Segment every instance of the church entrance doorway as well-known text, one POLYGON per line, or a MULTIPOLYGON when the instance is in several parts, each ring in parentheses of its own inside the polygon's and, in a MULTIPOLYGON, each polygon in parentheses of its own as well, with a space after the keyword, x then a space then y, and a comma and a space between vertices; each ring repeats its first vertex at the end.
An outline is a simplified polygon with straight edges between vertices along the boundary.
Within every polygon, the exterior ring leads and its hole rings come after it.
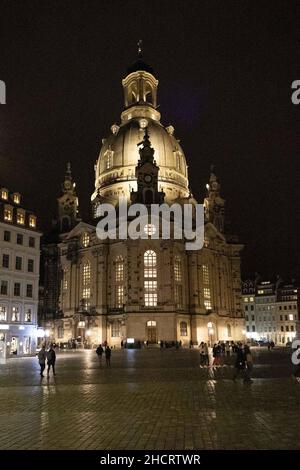
POLYGON ((150 343, 148 344, 153 344, 157 343, 157 332, 156 321, 148 321, 147 324, 146 329, 146 333, 147 341, 150 343))

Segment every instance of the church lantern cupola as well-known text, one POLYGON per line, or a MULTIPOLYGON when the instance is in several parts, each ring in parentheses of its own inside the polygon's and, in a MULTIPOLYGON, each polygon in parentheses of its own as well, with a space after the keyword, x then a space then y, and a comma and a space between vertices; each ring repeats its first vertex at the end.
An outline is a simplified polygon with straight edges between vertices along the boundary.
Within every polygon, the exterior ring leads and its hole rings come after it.
POLYGON ((158 81, 154 76, 154 70, 142 60, 142 41, 138 40, 138 58, 127 70, 127 76, 122 81, 124 92, 124 96, 125 108, 138 105, 152 107, 156 110, 157 104, 157 91, 158 81))

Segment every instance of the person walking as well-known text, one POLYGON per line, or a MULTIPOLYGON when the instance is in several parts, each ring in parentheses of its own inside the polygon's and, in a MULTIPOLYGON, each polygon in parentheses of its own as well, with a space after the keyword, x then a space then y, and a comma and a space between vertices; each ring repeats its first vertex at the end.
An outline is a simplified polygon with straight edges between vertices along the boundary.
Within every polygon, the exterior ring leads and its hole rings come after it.
POLYGON ((233 377, 233 381, 235 381, 240 374, 241 372, 244 376, 245 379, 246 359, 246 357, 241 344, 237 344, 239 345, 236 345, 236 353, 235 372, 233 377))
POLYGON ((199 346, 200 352, 200 366, 204 365, 204 359, 205 361, 204 354, 205 354, 204 351, 204 342, 201 342, 199 346))
POLYGON ((51 343, 49 351, 47 353, 47 364, 48 366, 47 373, 48 378, 50 374, 50 369, 52 366, 53 375, 55 375, 55 370, 56 354, 52 344, 51 343))
POLYGON ((44 376, 43 373, 45 369, 46 355, 45 345, 44 344, 38 354, 38 359, 40 367, 40 376, 42 377, 44 376))
POLYGON ((105 350, 106 364, 106 365, 110 367, 111 353, 111 348, 107 345, 105 350))
POLYGON ((220 361, 221 349, 219 344, 214 344, 213 349, 213 366, 218 366, 220 365, 220 361))
POLYGON ((102 364, 102 356, 104 351, 102 346, 100 343, 96 350, 96 353, 98 357, 100 365, 102 364))
POLYGON ((249 345, 245 345, 244 347, 244 351, 246 362, 246 375, 244 381, 247 382, 251 383, 254 381, 251 379, 251 375, 253 368, 253 360, 249 345))

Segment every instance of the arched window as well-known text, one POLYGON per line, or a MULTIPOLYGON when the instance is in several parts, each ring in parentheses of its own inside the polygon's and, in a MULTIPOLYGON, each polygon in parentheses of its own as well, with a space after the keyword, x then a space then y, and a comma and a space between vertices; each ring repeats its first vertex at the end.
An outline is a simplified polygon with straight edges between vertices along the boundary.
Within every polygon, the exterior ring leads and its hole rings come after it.
POLYGON ((124 280, 124 261, 122 256, 120 255, 118 256, 117 256, 115 264, 115 280, 116 282, 120 282, 124 280))
POLYGON ((152 250, 147 250, 144 254, 144 296, 145 306, 157 306, 157 258, 156 253, 152 250))
POLYGON ((89 306, 90 302, 91 291, 90 287, 91 281, 91 266, 90 262, 87 260, 83 262, 82 271, 82 298, 85 302, 85 306, 89 306))
POLYGON ((65 266, 65 268, 63 268, 63 291, 66 291, 68 288, 68 270, 65 266))
POLYGON ((187 336, 187 322, 182 321, 181 323, 180 321, 180 336, 187 336))
POLYGON ((115 261, 115 305, 117 308, 121 308, 123 306, 124 300, 124 260, 122 256, 118 255, 115 261))
POLYGON ((175 283, 174 287, 175 297, 175 303, 177 308, 182 308, 183 304, 183 300, 182 279, 182 267, 181 258, 177 255, 174 260, 174 279, 175 283))
POLYGON ((211 298, 210 279, 209 273, 209 269, 207 265, 203 265, 202 267, 203 281, 203 287, 204 301, 204 305, 207 311, 212 309, 211 298))
POLYGON ((82 236, 81 242, 83 247, 88 247, 90 240, 89 234, 86 231, 82 236))
POLYGON ((229 324, 227 324, 227 335, 229 339, 231 336, 231 325, 229 324))

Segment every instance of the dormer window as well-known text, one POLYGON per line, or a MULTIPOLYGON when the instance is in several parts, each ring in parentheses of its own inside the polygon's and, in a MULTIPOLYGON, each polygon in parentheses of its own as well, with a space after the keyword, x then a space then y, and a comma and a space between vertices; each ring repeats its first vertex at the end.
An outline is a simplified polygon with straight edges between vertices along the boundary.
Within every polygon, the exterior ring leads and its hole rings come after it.
POLYGON ((109 150, 106 151, 105 156, 105 169, 108 170, 112 168, 113 164, 113 151, 109 149, 109 150))
POLYGON ((36 226, 36 216, 32 215, 30 215, 29 218, 29 225, 31 228, 35 228, 36 226))
POLYGON ((13 196, 13 202, 16 204, 20 204, 20 194, 18 193, 14 193, 13 196))
POLYGON ((19 211, 18 209, 17 216, 17 224, 24 225, 25 221, 25 215, 23 211, 19 211))
POLYGON ((13 215, 13 211, 11 206, 6 206, 4 209, 4 220, 10 222, 12 221, 13 215))
POLYGON ((4 189, 1 189, 1 198, 7 200, 8 198, 8 190, 4 189))

